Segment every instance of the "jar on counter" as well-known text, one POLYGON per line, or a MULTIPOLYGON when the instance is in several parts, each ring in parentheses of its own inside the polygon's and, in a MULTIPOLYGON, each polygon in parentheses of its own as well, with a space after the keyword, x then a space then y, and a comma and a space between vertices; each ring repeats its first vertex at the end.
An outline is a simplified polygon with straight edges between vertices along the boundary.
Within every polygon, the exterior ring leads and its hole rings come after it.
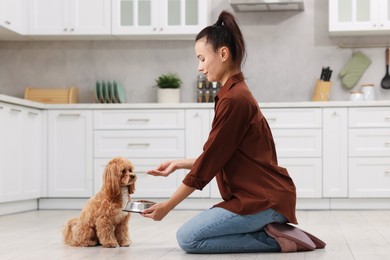
POLYGON ((207 81, 207 80, 203 74, 199 74, 197 77, 197 89, 205 89, 208 82, 207 81))
POLYGON ((197 102, 199 103, 203 103, 205 101, 204 98, 204 90, 202 89, 198 89, 197 92, 197 102))
POLYGON ((362 91, 351 91, 350 94, 350 101, 364 101, 364 96, 362 91))
POLYGON ((362 91, 364 98, 365 101, 370 101, 375 100, 374 84, 363 84, 361 90, 362 88, 362 91))

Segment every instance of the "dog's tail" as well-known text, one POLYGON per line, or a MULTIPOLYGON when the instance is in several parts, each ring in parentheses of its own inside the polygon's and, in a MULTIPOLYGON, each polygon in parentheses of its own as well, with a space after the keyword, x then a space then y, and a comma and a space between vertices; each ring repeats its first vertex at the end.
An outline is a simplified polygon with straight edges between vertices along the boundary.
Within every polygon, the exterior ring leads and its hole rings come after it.
POLYGON ((73 245, 73 237, 72 228, 77 224, 78 220, 78 218, 71 218, 64 227, 62 232, 63 234, 64 242, 69 245, 73 245))

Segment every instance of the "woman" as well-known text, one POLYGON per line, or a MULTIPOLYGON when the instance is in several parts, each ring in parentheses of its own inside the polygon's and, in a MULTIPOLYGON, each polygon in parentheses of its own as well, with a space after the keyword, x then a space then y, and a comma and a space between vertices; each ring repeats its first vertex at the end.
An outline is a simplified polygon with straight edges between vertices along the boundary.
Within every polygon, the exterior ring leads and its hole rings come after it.
POLYGON ((241 68, 245 53, 245 44, 240 30, 233 15, 223 11, 214 25, 204 28, 196 37, 195 50, 199 63, 198 70, 204 74, 209 81, 221 83, 222 87, 215 99, 215 113, 210 134, 205 144, 203 153, 196 159, 173 160, 164 162, 157 168, 147 173, 157 176, 167 176, 178 169, 189 169, 190 171, 181 185, 169 200, 157 204, 141 213, 145 217, 160 221, 173 209, 196 189, 202 190, 215 176, 223 200, 222 202, 192 218, 177 231, 177 240, 183 250, 190 253, 219 253, 266 252, 312 250, 316 247, 307 235, 300 230, 286 224, 275 224, 289 222, 297 225, 295 213, 296 195, 295 186, 286 169, 278 166, 273 138, 266 120, 259 109, 258 104, 245 83, 241 68))

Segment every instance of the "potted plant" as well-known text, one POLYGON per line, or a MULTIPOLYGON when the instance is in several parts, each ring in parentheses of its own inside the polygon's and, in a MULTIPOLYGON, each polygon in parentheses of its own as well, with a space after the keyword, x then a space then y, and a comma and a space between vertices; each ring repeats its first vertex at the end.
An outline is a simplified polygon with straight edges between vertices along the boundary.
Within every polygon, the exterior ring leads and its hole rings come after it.
POLYGON ((161 75, 155 80, 158 88, 157 93, 157 101, 160 103, 179 103, 180 101, 180 89, 182 82, 182 81, 178 76, 177 74, 171 73, 166 73, 168 74, 163 74, 161 75))

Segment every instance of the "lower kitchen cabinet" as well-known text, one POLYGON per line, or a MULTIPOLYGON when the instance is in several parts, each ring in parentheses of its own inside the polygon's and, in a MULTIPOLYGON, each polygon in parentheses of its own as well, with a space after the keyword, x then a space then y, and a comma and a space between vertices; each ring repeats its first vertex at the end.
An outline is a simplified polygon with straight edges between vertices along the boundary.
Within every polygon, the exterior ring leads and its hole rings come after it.
POLYGON ((300 198, 322 198, 322 162, 321 158, 280 158, 278 161, 280 166, 286 168, 288 171, 290 176, 293 180, 296 187, 297 197, 300 198))
POLYGON ((349 108, 349 116, 348 120, 349 130, 348 129, 349 145, 348 153, 349 155, 349 168, 348 172, 349 178, 349 198, 390 198, 390 107, 368 107, 366 108, 349 108))
POLYGON ((321 109, 315 108, 294 108, 292 109, 264 109, 262 110, 271 128, 274 139, 276 151, 278 159, 278 164, 282 167, 286 168, 295 184, 298 198, 322 198, 322 120, 321 109))
POLYGON ((42 144, 41 132, 42 124, 41 111, 37 109, 32 109, 24 107, 0 103, 0 198, 0 202, 6 202, 39 198, 41 189, 41 177, 42 167, 41 162, 42 150, 41 152, 42 144))
MULTIPOLYGON (((115 108, 107 106, 94 105, 90 108, 65 107, 31 108, 29 104, 20 105, 0 101, 0 203, 9 203, 40 198, 43 203, 50 201, 55 203, 88 198, 100 191, 105 166, 113 157, 122 156, 133 162, 138 178, 133 198, 148 199, 168 198, 175 192, 188 171, 180 170, 167 177, 158 177, 147 175, 145 171, 155 168, 164 161, 185 158, 197 158, 202 152, 203 146, 208 137, 214 113, 212 107, 190 105, 145 107, 145 105, 115 108)), ((335 103, 335 108, 330 105, 314 107, 312 103, 307 107, 267 107, 262 110, 268 121, 274 137, 279 165, 286 168, 296 184, 298 203, 308 203, 306 208, 350 208, 349 202, 362 203, 361 208, 371 208, 371 202, 377 202, 382 208, 389 208, 386 204, 390 198, 390 108, 386 105, 371 105, 367 102, 361 106, 335 103)), ((218 199, 220 195, 215 179, 201 191, 197 191, 192 194, 192 203, 195 199, 218 199)), ((209 205, 209 201, 205 200, 204 205, 209 205)))
POLYGON ((90 197, 93 193, 93 139, 92 135, 93 131, 93 122, 92 111, 80 110, 51 110, 48 114, 48 197, 90 197))
POLYGON ((349 161, 349 196, 352 198, 390 198, 390 158, 386 157, 380 158, 367 158, 351 158, 349 161))
POLYGON ((185 158, 185 147, 184 112, 182 109, 135 109, 131 110, 123 109, 114 109, 112 110, 100 110, 94 111, 94 129, 93 133, 94 137, 94 193, 98 192, 102 185, 102 177, 105 166, 111 158, 119 156, 128 158, 134 164, 138 179, 136 183, 136 190, 133 197, 142 198, 168 198, 175 192, 179 184, 179 176, 183 175, 184 171, 182 170, 176 172, 167 177, 158 177, 149 175, 144 172, 155 168, 164 161, 168 160, 185 158))
POLYGON ((323 135, 323 154, 322 158, 323 170, 323 177, 322 181, 323 191, 323 197, 332 198, 348 198, 348 113, 347 108, 323 108, 323 122, 324 122, 322 131, 323 135))
MULTIPOLYGON (((185 127, 186 131, 185 150, 185 157, 189 159, 199 157, 203 150, 203 146, 207 139, 211 128, 211 124, 210 109, 186 109, 185 114, 185 127)), ((192 198, 209 198, 211 190, 212 185, 207 185, 202 191, 198 190, 194 191, 190 196, 192 198)), ((189 171, 186 170, 178 174, 181 184, 181 182, 189 171)))

